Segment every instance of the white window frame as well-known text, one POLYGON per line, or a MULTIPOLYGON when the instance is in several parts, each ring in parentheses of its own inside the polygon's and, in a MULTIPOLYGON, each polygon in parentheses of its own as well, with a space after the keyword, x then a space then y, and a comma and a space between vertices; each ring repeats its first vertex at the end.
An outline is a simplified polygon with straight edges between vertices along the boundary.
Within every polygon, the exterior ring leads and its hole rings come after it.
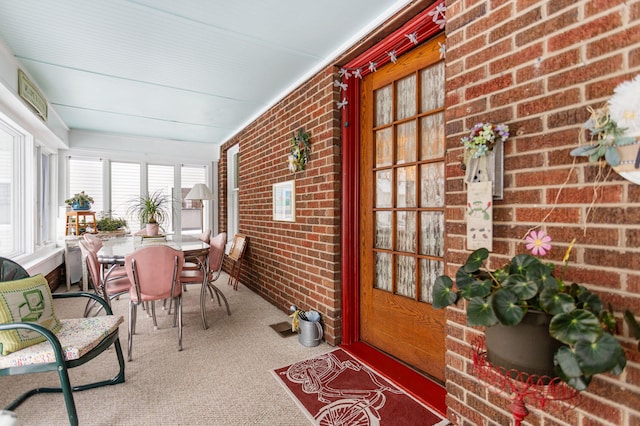
POLYGON ((227 212, 227 253, 229 249, 234 237, 238 233, 239 225, 239 179, 235 178, 239 176, 239 158, 240 152, 238 143, 227 150, 227 212))

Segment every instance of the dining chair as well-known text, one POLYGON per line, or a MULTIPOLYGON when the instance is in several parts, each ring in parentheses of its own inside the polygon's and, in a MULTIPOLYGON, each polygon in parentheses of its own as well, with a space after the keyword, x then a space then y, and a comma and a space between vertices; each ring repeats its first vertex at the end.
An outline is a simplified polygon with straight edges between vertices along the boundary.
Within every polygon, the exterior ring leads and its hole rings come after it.
POLYGON ((182 351, 182 288, 179 280, 184 262, 184 253, 166 245, 154 245, 141 248, 125 257, 125 266, 129 279, 132 283, 129 293, 130 300, 129 307, 128 334, 128 360, 132 361, 132 339, 135 332, 137 312, 137 306, 141 304, 150 303, 154 327, 157 330, 157 321, 155 313, 155 301, 168 299, 177 306, 174 311, 173 326, 178 328, 178 348, 182 351))
POLYGON ((201 289, 200 300, 202 321, 204 329, 208 328, 206 316, 206 307, 207 289, 213 302, 214 292, 220 307, 222 298, 226 306, 227 314, 231 315, 229 304, 223 292, 213 283, 218 279, 221 274, 225 251, 226 237, 226 232, 221 232, 209 241, 210 246, 208 255, 205 260, 198 258, 192 259, 198 266, 197 268, 183 269, 180 279, 183 286, 190 284, 201 284, 201 289))
MULTIPOLYGON (((206 256, 202 256, 198 258, 185 258, 185 262, 183 267, 183 271, 188 270, 199 270, 201 266, 201 262, 205 260, 206 256)), ((201 233, 198 237, 199 240, 209 244, 210 240, 211 231, 212 230, 208 229, 201 233)), ((186 285, 183 285, 183 291, 187 291, 186 285)))
POLYGON ((95 252, 97 253, 103 245, 103 243, 101 239, 93 234, 86 233, 82 235, 82 239, 88 244, 90 249, 95 252))
POLYGON ((198 236, 198 239, 208 244, 210 241, 211 234, 211 230, 209 229, 206 230, 198 236))
MULTIPOLYGON (((112 273, 107 276, 102 274, 100 264, 97 257, 97 252, 94 252, 86 241, 80 240, 79 243, 82 255, 85 259, 88 271, 94 286, 96 293, 106 301, 110 306, 113 299, 128 292, 131 286, 131 282, 126 274, 126 270, 121 266, 117 265, 113 266, 113 270, 117 270, 117 273, 112 273)), ((85 316, 89 316, 96 305, 94 301, 89 301, 85 309, 85 316)))
MULTIPOLYGON (((32 374, 31 383, 41 383, 40 387, 24 392, 3 409, 13 411, 33 395, 48 393, 62 393, 70 425, 79 424, 74 393, 107 385, 113 385, 125 382, 125 364, 118 335, 120 325, 123 321, 123 317, 114 315, 106 301, 94 294, 78 292, 51 293, 46 279, 41 275, 31 276, 18 264, 8 259, 0 258, 0 318, 0 338, 3 354, 0 358, 0 376, 32 374), (110 348, 114 347, 119 369, 114 377, 95 382, 72 386, 68 370, 86 363, 110 348), (54 311, 59 300, 79 297, 88 298, 102 305, 105 315, 88 318, 70 318, 58 319, 54 311), (39 381, 42 372, 56 372, 60 383, 59 387, 52 387, 48 380, 39 381)), ((39 400, 40 405, 47 400, 39 400)))
MULTIPOLYGON (((103 243, 102 239, 92 234, 85 233, 82 237, 87 244, 89 249, 97 255, 98 251, 103 247, 103 243)), ((107 266, 113 266, 113 267, 110 273, 111 277, 117 276, 122 277, 126 276, 126 272, 123 265, 112 264, 107 266)))

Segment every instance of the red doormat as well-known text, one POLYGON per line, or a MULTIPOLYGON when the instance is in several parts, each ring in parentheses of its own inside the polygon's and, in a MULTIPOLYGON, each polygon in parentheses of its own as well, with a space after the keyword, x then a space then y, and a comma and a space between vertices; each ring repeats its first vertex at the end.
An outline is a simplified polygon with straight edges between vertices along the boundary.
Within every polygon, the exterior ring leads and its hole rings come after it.
POLYGON ((363 425, 418 425, 439 426, 450 425, 449 421, 408 395, 348 354, 341 349, 337 349, 331 352, 287 366, 273 370, 274 374, 315 425, 363 425))

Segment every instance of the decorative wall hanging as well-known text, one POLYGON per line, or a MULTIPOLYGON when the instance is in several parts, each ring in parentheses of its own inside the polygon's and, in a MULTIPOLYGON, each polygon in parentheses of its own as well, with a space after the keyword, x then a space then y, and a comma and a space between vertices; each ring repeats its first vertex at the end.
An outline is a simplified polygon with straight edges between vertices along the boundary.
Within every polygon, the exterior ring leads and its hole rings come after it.
POLYGON ((310 158, 310 133, 304 131, 301 127, 296 134, 294 133, 291 143, 291 154, 287 157, 288 169, 293 173, 304 170, 310 158))
MULTIPOLYGON (((349 85, 348 81, 351 77, 356 78, 361 80, 367 74, 374 72, 383 65, 391 62, 395 64, 399 56, 444 29, 446 22, 445 11, 446 13, 446 6, 442 0, 429 7, 425 18, 422 18, 416 21, 411 21, 405 25, 408 30, 404 37, 395 44, 392 48, 380 51, 376 58, 365 63, 351 64, 354 66, 344 67, 339 70, 339 79, 334 80, 334 87, 339 87, 342 94, 341 100, 336 102, 338 109, 346 110, 348 103, 348 96, 347 92, 349 85)), ((439 43, 440 58, 445 58, 446 49, 445 45, 439 43)))
MULTIPOLYGON (((603 160, 624 178, 636 184, 640 184, 640 144, 638 140, 640 136, 640 98, 638 94, 640 90, 640 74, 633 79, 619 84, 614 90, 614 94, 606 104, 596 109, 588 108, 592 115, 583 126, 583 130, 580 135, 580 142, 585 144, 571 151, 571 156, 583 156, 588 158, 589 162, 597 163, 603 160), (590 134, 588 139, 584 130, 588 130, 590 134)), ((596 184, 605 178, 600 176, 596 180, 596 184)))
POLYGON ((497 125, 490 123, 477 123, 471 130, 469 136, 462 137, 461 142, 465 146, 464 157, 465 181, 469 184, 476 182, 491 182, 491 192, 494 198, 502 200, 503 194, 503 143, 509 138, 509 126, 502 124, 497 125))
POLYGON ((488 180, 483 182, 473 182, 468 184, 467 199, 467 250, 473 250, 485 247, 490 251, 492 250, 492 185, 488 180))

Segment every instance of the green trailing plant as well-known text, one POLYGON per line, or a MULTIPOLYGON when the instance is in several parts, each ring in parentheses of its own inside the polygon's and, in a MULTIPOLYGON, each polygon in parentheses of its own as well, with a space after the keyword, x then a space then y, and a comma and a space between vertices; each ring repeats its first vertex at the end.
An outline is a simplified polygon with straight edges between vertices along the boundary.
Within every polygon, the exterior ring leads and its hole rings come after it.
POLYGON ((133 215, 139 218, 141 224, 161 224, 167 221, 171 215, 171 198, 162 191, 159 190, 149 195, 143 195, 130 201, 127 214, 133 215))
POLYGON ((111 232, 116 231, 127 226, 127 220, 120 218, 114 218, 110 215, 102 218, 98 220, 96 225, 98 230, 104 232, 111 232))
MULTIPOLYGON (((489 255, 488 249, 482 248, 471 253, 465 263, 458 270, 455 277, 455 290, 453 280, 445 275, 437 277, 432 291, 434 308, 442 308, 456 303, 462 299, 467 300, 467 323, 471 326, 492 326, 498 324, 512 326, 520 323, 528 311, 545 312, 551 316, 549 335, 563 344, 557 351, 554 357, 555 370, 558 377, 577 390, 585 390, 595 374, 608 372, 616 375, 621 373, 626 364, 625 352, 617 339, 612 335, 617 325, 612 311, 604 309, 600 297, 582 285, 566 283, 555 274, 555 266, 551 263, 545 263, 530 254, 518 254, 502 267, 492 271, 484 267, 489 255)), ((540 249, 550 246, 542 232, 527 245, 540 249)), ((564 268, 567 262, 573 242, 565 254, 564 268)), ((632 320, 636 321, 629 311, 625 316, 632 320)), ((543 254, 546 250, 537 250, 543 254)))

